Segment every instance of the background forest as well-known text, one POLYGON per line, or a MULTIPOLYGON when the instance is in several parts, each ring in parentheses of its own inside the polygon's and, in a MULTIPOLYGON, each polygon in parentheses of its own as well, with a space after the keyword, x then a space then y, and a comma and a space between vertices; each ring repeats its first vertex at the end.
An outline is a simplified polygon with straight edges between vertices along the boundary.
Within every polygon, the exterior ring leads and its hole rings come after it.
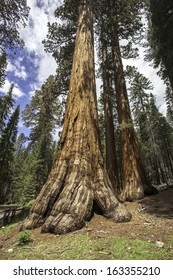
MULTIPOLYGON (((112 0, 107 1, 99 0, 94 2, 94 25, 95 47, 97 58, 96 76, 100 86, 98 97, 99 131, 101 140, 101 145, 104 163, 117 194, 121 196, 123 200, 134 200, 126 188, 126 183, 133 172, 131 168, 130 157, 132 153, 129 147, 133 147, 134 157, 139 159, 141 168, 140 173, 143 182, 147 180, 153 186, 158 186, 164 184, 171 185, 173 177, 173 66, 173 31, 173 4, 171 0, 162 1, 156 0, 145 1, 131 0, 116 1, 112 0), (164 93, 167 110, 165 116, 160 112, 156 102, 156 98, 153 94, 152 76, 150 80, 140 73, 138 69, 129 65, 123 67, 123 59, 137 59, 139 55, 139 50, 142 45, 146 50, 145 59, 151 62, 166 85, 164 93)), ((13 83, 7 93, 0 95, 0 204, 13 204, 30 205, 36 197, 47 179, 56 157, 57 151, 60 144, 60 138, 64 119, 66 99, 68 91, 74 51, 78 17, 78 6, 80 1, 68 0, 56 6, 54 23, 48 23, 48 34, 43 43, 46 52, 51 53, 57 63, 56 74, 49 77, 33 94, 29 104, 21 112, 13 94, 13 83), (19 116, 29 130, 29 136, 18 132, 19 116), (55 132, 58 137, 54 138, 55 132)), ((24 43, 20 37, 19 25, 27 25, 29 9, 25 0, 8 2, 4 0, 0 4, 0 85, 2 89, 5 82, 8 58, 12 54, 15 58, 16 48, 23 47, 24 43)))

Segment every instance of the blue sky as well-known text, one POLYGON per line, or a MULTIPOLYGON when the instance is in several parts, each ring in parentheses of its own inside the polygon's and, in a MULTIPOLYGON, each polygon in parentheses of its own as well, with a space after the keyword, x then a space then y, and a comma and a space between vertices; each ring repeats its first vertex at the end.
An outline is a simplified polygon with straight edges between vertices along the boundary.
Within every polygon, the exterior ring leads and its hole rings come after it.
MULTIPOLYGON (((13 93, 16 99, 16 103, 21 105, 21 111, 24 109, 26 104, 30 102, 31 97, 37 89, 39 89, 48 76, 55 73, 56 68, 56 64, 52 56, 44 51, 42 40, 46 38, 47 32, 47 22, 55 22, 54 12, 57 6, 60 1, 56 0, 28 0, 27 2, 30 9, 29 17, 26 28, 21 28, 20 31, 21 37, 25 43, 25 48, 17 52, 14 58, 8 61, 7 72, 7 78, 5 84, 0 91, 5 94, 9 90, 11 83, 15 84, 13 93)), ((130 64, 138 67, 139 71, 151 80, 155 88, 153 93, 157 96, 157 104, 162 112, 165 113, 166 109, 164 101, 164 88, 163 83, 160 78, 156 75, 156 71, 143 60, 143 50, 140 48, 140 59, 136 60, 124 61, 124 65, 130 64)), ((23 125, 22 121, 20 119, 19 126, 19 133, 23 132, 28 135, 29 131, 23 125)), ((97 88, 99 88, 99 82, 97 88)))
MULTIPOLYGON (((54 60, 51 55, 45 52, 43 47, 42 40, 46 38, 47 32, 47 23, 55 21, 54 12, 56 8, 59 1, 55 0, 28 0, 27 3, 30 8, 29 18, 27 24, 26 28, 21 27, 20 31, 21 37, 24 41, 25 45, 24 49, 17 51, 16 55, 12 58, 8 60, 7 73, 7 78, 5 84, 1 90, 1 92, 5 94, 9 89, 12 82, 16 86, 14 87, 13 94, 16 100, 16 104, 20 104, 21 108, 21 112, 24 109, 26 104, 30 102, 30 97, 34 94, 35 90, 39 89, 44 81, 48 78, 48 76, 55 73, 56 68, 56 64, 54 60)), ((20 119, 19 126, 19 133, 24 132, 28 134, 27 129, 23 125, 22 121, 20 119)))

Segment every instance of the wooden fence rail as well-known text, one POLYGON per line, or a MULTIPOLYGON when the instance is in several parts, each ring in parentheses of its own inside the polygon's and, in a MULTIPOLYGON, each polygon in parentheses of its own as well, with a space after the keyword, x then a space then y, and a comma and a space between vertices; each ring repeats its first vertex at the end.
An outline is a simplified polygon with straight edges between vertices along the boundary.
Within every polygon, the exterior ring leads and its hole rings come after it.
POLYGON ((0 227, 4 226, 11 222, 12 219, 21 211, 25 210, 28 207, 23 206, 13 205, 5 205, 3 206, 4 205, 0 206, 0 227))

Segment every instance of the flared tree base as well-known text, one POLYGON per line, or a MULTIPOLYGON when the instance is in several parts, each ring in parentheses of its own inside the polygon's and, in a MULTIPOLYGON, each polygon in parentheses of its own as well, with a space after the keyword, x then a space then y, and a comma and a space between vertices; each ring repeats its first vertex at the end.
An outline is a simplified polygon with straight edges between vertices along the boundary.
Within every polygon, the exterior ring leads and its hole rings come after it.
POLYGON ((132 202, 144 198, 144 196, 150 195, 154 195, 158 193, 157 189, 150 185, 143 184, 139 182, 136 181, 130 184, 126 184, 126 185, 123 191, 120 196, 120 201, 123 202, 128 201, 132 202))
POLYGON ((32 208, 28 217, 24 222, 21 229, 32 229, 37 227, 41 227, 41 232, 47 233, 48 232, 58 234, 62 234, 79 229, 84 226, 85 222, 91 218, 94 204, 95 203, 105 217, 114 221, 115 222, 128 222, 131 218, 131 214, 126 209, 124 205, 119 202, 111 188, 111 184, 105 171, 101 167, 97 169, 96 176, 92 177, 90 173, 80 176, 77 174, 82 174, 79 167, 73 164, 72 168, 61 168, 63 170, 63 174, 58 173, 57 179, 53 182, 52 178, 50 177, 47 184, 43 188, 35 203, 32 208), (61 190, 62 185, 61 178, 65 178, 66 183, 63 189, 61 190), (50 182, 54 183, 50 188, 50 182))

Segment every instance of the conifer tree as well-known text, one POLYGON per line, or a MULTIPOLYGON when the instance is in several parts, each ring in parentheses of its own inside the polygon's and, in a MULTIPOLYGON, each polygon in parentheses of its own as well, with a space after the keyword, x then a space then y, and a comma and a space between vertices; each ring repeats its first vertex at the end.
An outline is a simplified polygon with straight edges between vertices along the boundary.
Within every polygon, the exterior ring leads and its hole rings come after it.
POLYGON ((173 52, 172 48, 173 42, 173 4, 172 0, 149 0, 149 31, 148 33, 149 49, 147 57, 148 60, 153 61, 155 67, 159 67, 160 68, 159 72, 165 80, 169 80, 169 81, 173 90, 173 52))
POLYGON ((100 49, 101 47, 101 62, 102 60, 101 67, 102 74, 103 88, 103 94, 104 112, 105 130, 104 128, 105 133, 105 137, 106 159, 106 168, 110 179, 113 186, 114 186, 116 193, 118 192, 118 174, 117 159, 115 143, 114 123, 113 114, 113 104, 112 106, 113 92, 111 74, 110 61, 108 51, 108 45, 106 33, 104 31, 105 26, 103 22, 102 25, 102 29, 100 49))
POLYGON ((130 86, 129 90, 131 107, 135 124, 135 127, 138 128, 140 135, 143 140, 146 136, 146 129, 148 126, 148 122, 147 124, 148 119, 147 115, 147 111, 149 104, 149 99, 150 93, 153 89, 153 87, 150 81, 142 74, 138 72, 137 68, 129 66, 127 66, 126 69, 126 76, 129 80, 130 86))
POLYGON ((14 105, 14 100, 12 96, 12 93, 14 85, 12 84, 9 90, 6 95, 2 96, 0 96, 0 103, 1 101, 0 106, 0 136, 2 132, 5 127, 5 124, 10 115, 12 109, 14 105))
POLYGON ((173 137, 172 130, 166 119, 159 111, 156 105, 155 97, 151 94, 150 97, 149 119, 149 123, 148 126, 150 130, 150 138, 153 144, 152 143, 152 148, 151 152, 153 165, 154 167, 153 169, 155 173, 155 176, 153 176, 153 180, 155 180, 156 184, 167 183, 168 179, 172 178, 172 145, 173 137))
POLYGON ((26 105, 25 109, 22 114, 25 125, 30 128, 30 133, 28 141, 28 154, 25 159, 23 165, 23 174, 22 178, 24 187, 22 197, 23 202, 27 202, 35 198, 38 194, 41 188, 45 182, 50 172, 54 159, 55 146, 53 139, 53 134, 59 125, 60 126, 62 122, 62 105, 59 99, 59 91, 58 91, 56 78, 54 76, 50 76, 47 80, 42 86, 40 90, 37 90, 33 96, 30 104, 26 105))
POLYGON ((110 0, 109 3, 109 9, 111 25, 110 29, 111 39, 112 53, 114 72, 115 85, 117 105, 118 114, 120 129, 120 135, 122 151, 123 176, 124 178, 124 189, 121 195, 121 199, 130 201, 142 198, 146 194, 150 194, 155 193, 155 189, 151 185, 147 178, 142 165, 137 139, 134 129, 130 107, 127 92, 123 67, 122 60, 120 45, 120 38, 126 38, 134 37, 139 33, 140 37, 141 16, 139 12, 141 8, 143 3, 141 1, 129 2, 127 1, 123 2, 124 7, 120 5, 119 8, 121 9, 123 7, 127 13, 127 6, 132 12, 127 14, 128 21, 124 16, 120 17, 118 13, 115 10, 114 5, 114 1, 110 0), (127 21, 129 24, 128 26, 127 21))
POLYGON ((62 95, 63 101, 65 104, 69 86, 71 69, 72 67, 73 57, 75 44, 78 16, 78 1, 70 0, 69 2, 63 1, 61 5, 56 8, 55 13, 55 17, 61 20, 61 23, 53 22, 55 23, 48 23, 48 32, 47 39, 43 41, 44 46, 46 51, 52 54, 57 64, 56 76, 55 74, 57 84, 58 92, 62 95))
POLYGON ((24 171, 25 161, 28 155, 28 150, 26 144, 27 139, 23 133, 21 133, 18 137, 15 143, 14 148, 13 160, 11 166, 12 177, 11 181, 11 185, 10 198, 12 203, 16 203, 20 204, 21 203, 23 204, 25 200, 24 200, 23 196, 25 185, 25 183, 23 179, 24 175, 24 171))
POLYGON ((2 133, 0 140, 0 203, 4 203, 7 199, 7 195, 9 194, 11 185, 11 165, 13 160, 14 150, 15 143, 17 135, 17 124, 18 126, 20 108, 18 105, 14 112, 11 116, 5 128, 2 133))
MULTIPOLYGON (((138 11, 143 7, 143 3, 140 1, 131 1, 129 4, 129 1, 124 1, 123 4, 116 2, 116 8, 114 8, 115 18, 117 15, 119 27, 119 36, 124 39, 134 36, 136 39, 141 37, 141 33, 139 31, 141 28, 141 21, 140 23, 141 16, 138 11), (131 13, 128 12, 130 7, 131 13)), ((94 7, 95 19, 98 24, 98 30, 102 30, 100 33, 104 33, 104 36, 99 36, 105 40, 106 36, 108 37, 107 32, 110 36, 110 32, 112 24, 110 24, 110 12, 109 5, 103 1, 94 1, 94 7), (103 31, 103 25, 105 30, 103 31)), ((65 44, 71 40, 73 41, 74 37, 75 37, 73 32, 69 32, 71 36, 67 36, 69 26, 75 29, 75 20, 70 22, 69 19, 71 20, 74 19, 73 16, 68 16, 68 21, 70 23, 66 31, 66 27, 64 24, 63 28, 59 28, 56 24, 51 26, 50 33, 48 37, 47 46, 49 50, 55 50, 54 48, 57 44, 55 38, 59 36, 60 40, 56 40, 62 44, 63 41, 65 44), (62 33, 64 37, 62 41, 62 33), (63 34, 62 32, 63 29, 63 34)), ((131 52, 131 44, 128 44, 124 50, 123 54, 131 52)), ((110 150, 114 145, 106 145, 110 150)), ((113 131, 113 129, 108 129, 107 125, 107 131, 113 131)), ((112 164, 106 164, 109 166, 112 164)), ((111 38, 108 39, 111 41, 111 38)), ((52 53, 55 55, 55 52, 52 53)), ((64 4, 63 10, 65 6, 64 4)), ((110 48, 110 41, 109 46, 110 48)), ((109 71, 110 73, 110 68, 109 71)), ((105 85, 105 80, 104 83, 105 85)), ((115 148, 114 151, 115 153, 115 148)), ((116 174, 116 170, 115 171, 116 174)))
POLYGON ((79 5, 79 16, 74 56, 70 82, 69 94, 67 99, 66 110, 60 148, 53 168, 47 181, 36 200, 32 208, 29 216, 25 221, 22 228, 32 228, 42 226, 42 232, 65 233, 80 228, 91 217, 94 201, 105 216, 115 221, 128 221, 131 216, 122 204, 120 204, 114 194, 113 189, 103 165, 100 149, 100 143, 98 135, 98 121, 96 101, 95 76, 94 69, 94 52, 92 0, 83 0, 79 5))
POLYGON ((14 49, 17 45, 22 46, 24 43, 20 36, 19 30, 18 30, 20 25, 26 26, 26 21, 28 17, 29 9, 29 7, 27 7, 27 0, 2 0, 0 3, 0 49, 1 51, 9 49, 15 50, 14 49))
POLYGON ((23 121, 24 119, 24 124, 28 127, 30 127, 31 131, 29 138, 31 142, 31 145, 39 141, 43 136, 47 137, 48 142, 51 143, 52 139, 52 135, 55 130, 56 126, 61 125, 62 119, 62 106, 61 102, 59 98, 59 93, 57 85, 56 77, 50 76, 42 86, 41 89, 36 91, 31 100, 30 104, 26 105, 25 109, 22 113, 23 121))
POLYGON ((144 165, 151 182, 155 185, 159 185, 162 183, 166 183, 168 178, 170 178, 172 165, 171 160, 171 155, 169 158, 168 155, 172 153, 168 145, 172 142, 171 137, 172 133, 168 124, 166 120, 163 116, 159 111, 155 103, 155 100, 151 92, 153 88, 152 84, 148 79, 138 72, 136 68, 132 67, 128 67, 127 70, 128 75, 130 84, 129 93, 130 91, 131 103, 132 109, 135 122, 135 126, 137 131, 140 145, 140 149, 144 165), (162 131, 164 126, 167 131, 167 133, 161 132, 160 128, 162 131), (168 139, 168 130, 169 132, 170 138, 168 139), (165 146, 165 142, 167 143, 165 146))
POLYGON ((169 123, 173 128, 173 93, 172 88, 171 88, 169 83, 168 83, 166 88, 165 97, 166 104, 167 108, 167 118, 169 123))
MULTIPOLYGON (((141 1, 110 1, 106 2, 104 1, 96 1, 95 8, 95 16, 97 25, 97 29, 96 31, 99 37, 100 45, 99 47, 106 49, 105 53, 107 53, 107 58, 109 67, 104 71, 106 73, 103 78, 103 85, 108 85, 108 78, 106 82, 105 76, 107 76, 111 82, 111 89, 107 89, 106 95, 109 96, 109 106, 107 101, 107 111, 109 111, 109 118, 110 120, 110 112, 113 110, 109 107, 113 107, 111 103, 115 97, 115 85, 112 85, 112 81, 114 81, 115 77, 114 72, 116 67, 114 62, 115 58, 115 52, 111 52, 111 48, 116 44, 112 42, 112 38, 116 38, 116 42, 118 39, 118 45, 120 37, 126 40, 132 40, 135 41, 134 37, 138 38, 142 37, 140 30, 142 26, 141 23, 141 16, 139 11, 142 6, 141 1), (113 31, 113 26, 115 27, 113 31)), ((132 43, 129 41, 126 46, 121 47, 122 54, 119 51, 120 60, 122 56, 130 57, 131 56, 136 57, 136 54, 132 48, 132 43)), ((121 166, 117 167, 117 160, 115 160, 113 165, 113 157, 110 157, 109 164, 108 162, 107 166, 114 166, 114 172, 117 178, 117 169, 121 170, 121 166)), ((110 135, 114 132, 114 127, 108 125, 108 121, 106 121, 108 115, 105 114, 105 120, 107 123, 107 135, 106 139, 110 139, 110 135)), ((110 143, 107 146, 110 155, 115 154, 115 150, 113 142, 112 142, 111 146, 110 143)), ((101 62, 102 68, 105 69, 105 56, 102 55, 101 62)), ((121 88, 122 81, 116 79, 116 92, 119 84, 121 88)), ((121 71, 121 76, 123 76, 123 71, 121 71)), ((122 142, 122 145, 126 142, 122 142)), ((121 158, 120 154, 118 158, 121 158)), ((106 97, 105 101, 108 100, 106 97)), ((114 157, 116 158, 116 154, 114 157)), ((113 177, 112 175, 109 176, 113 177)))
POLYGON ((3 84, 4 84, 6 76, 6 71, 7 63, 6 54, 4 51, 0 56, 0 86, 1 88, 3 84))

